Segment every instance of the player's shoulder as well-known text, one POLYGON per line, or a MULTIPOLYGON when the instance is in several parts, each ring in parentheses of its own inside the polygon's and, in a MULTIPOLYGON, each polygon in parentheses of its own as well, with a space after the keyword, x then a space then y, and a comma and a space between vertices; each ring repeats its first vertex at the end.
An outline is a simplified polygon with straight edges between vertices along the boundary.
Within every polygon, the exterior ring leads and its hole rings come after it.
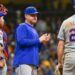
POLYGON ((72 20, 73 22, 73 17, 75 16, 71 16, 69 17, 63 21, 63 24, 67 24, 71 22, 72 20))
POLYGON ((71 22, 73 19, 74 15, 71 16, 64 20, 64 22, 71 22))
POLYGON ((20 23, 17 28, 18 29, 26 27, 26 25, 23 21, 23 23, 20 23))
POLYGON ((27 24, 23 22, 24 23, 20 23, 19 26, 20 27, 25 26, 27 24))

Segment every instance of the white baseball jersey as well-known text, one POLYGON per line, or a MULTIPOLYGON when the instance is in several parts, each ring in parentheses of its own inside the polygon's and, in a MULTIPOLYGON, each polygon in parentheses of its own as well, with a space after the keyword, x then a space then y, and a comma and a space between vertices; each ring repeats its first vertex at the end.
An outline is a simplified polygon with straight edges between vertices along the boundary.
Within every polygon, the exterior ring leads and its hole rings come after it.
POLYGON ((72 16, 65 20, 64 21, 61 26, 60 31, 59 29, 58 39, 65 41, 64 51, 65 53, 68 52, 75 52, 75 15, 72 16))
POLYGON ((4 31, 0 30, 0 44, 4 45, 3 42, 3 32, 4 31))

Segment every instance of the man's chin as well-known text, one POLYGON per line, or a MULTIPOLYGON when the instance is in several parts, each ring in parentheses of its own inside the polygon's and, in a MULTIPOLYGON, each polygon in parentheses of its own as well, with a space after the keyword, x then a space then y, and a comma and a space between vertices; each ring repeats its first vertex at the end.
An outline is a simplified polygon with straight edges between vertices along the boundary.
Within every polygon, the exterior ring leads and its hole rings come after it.
POLYGON ((38 21, 34 21, 33 24, 36 24, 37 22, 38 21))

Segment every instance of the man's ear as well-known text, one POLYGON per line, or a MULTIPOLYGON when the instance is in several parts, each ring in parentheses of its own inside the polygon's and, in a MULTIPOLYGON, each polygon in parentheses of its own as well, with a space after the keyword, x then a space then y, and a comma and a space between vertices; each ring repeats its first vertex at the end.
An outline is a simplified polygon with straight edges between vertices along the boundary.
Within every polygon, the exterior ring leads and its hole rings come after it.
POLYGON ((29 16, 27 14, 24 15, 25 19, 29 16))

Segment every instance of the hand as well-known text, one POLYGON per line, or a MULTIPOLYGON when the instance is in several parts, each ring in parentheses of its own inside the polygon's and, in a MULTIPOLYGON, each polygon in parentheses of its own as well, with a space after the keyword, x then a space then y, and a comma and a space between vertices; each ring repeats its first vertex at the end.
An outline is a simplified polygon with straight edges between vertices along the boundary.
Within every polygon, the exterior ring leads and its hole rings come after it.
POLYGON ((47 43, 50 39, 51 35, 50 37, 50 34, 46 35, 48 34, 43 34, 39 39, 41 43, 47 43))
POLYGON ((46 35, 46 39, 47 43, 51 38, 51 35, 49 34, 46 35))
POLYGON ((61 62, 58 63, 58 68, 62 68, 63 66, 63 62, 59 63, 61 62))

